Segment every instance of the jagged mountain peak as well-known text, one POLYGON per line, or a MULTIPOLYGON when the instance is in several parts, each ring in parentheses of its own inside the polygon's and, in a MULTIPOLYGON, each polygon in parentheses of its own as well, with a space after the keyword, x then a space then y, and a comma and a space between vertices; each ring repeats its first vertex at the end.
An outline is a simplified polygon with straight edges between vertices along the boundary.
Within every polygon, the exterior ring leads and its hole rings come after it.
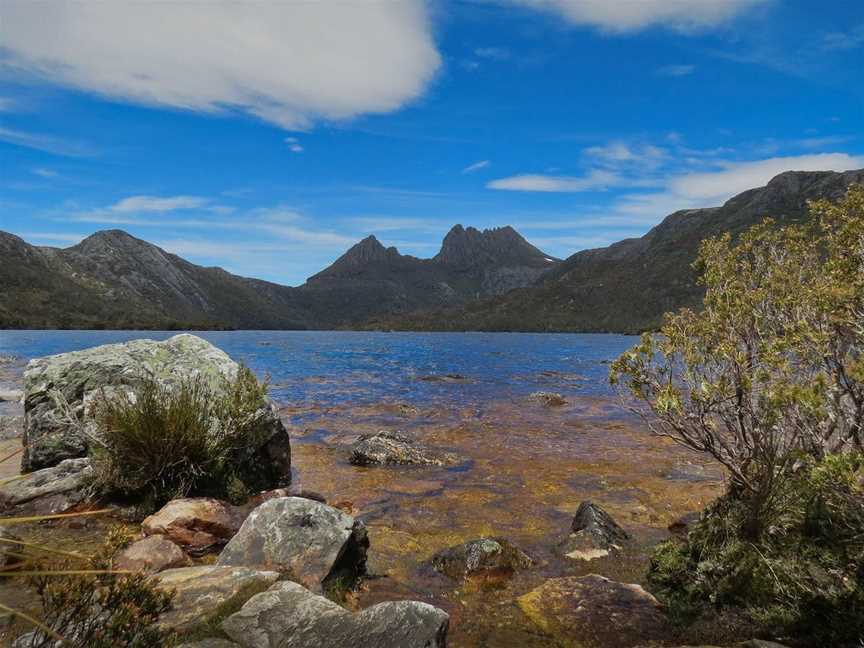
POLYGON ((433 259, 438 263, 449 266, 506 265, 537 265, 542 267, 556 260, 535 247, 526 240, 511 226, 507 226, 481 230, 470 226, 466 228, 457 223, 445 237, 440 251, 433 259))

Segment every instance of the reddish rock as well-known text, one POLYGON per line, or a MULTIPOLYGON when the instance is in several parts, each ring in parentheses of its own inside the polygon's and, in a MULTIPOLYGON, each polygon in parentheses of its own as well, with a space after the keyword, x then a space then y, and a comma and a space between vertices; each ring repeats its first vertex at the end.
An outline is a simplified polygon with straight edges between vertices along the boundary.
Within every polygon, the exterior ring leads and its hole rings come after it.
POLYGON ((208 498, 184 498, 170 501, 156 513, 146 518, 141 525, 145 536, 164 535, 191 553, 202 553, 212 548, 224 545, 237 533, 243 521, 243 515, 238 509, 222 501, 208 498))
POLYGON ((114 558, 113 565, 115 569, 133 571, 145 571, 154 573, 171 568, 188 566, 192 563, 179 546, 163 535, 153 535, 133 543, 124 549, 114 558))
POLYGON ((582 577, 570 577, 550 579, 534 590, 518 599, 518 604, 525 614, 546 633, 563 645, 583 644, 629 648, 669 637, 670 629, 659 602, 639 585, 616 582, 601 576, 592 574, 582 577))

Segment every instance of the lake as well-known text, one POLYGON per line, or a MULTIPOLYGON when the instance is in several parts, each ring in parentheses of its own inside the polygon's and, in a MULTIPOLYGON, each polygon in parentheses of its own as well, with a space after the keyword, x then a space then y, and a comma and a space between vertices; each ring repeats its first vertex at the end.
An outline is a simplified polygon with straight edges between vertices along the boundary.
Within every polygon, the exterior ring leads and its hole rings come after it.
MULTIPOLYGON (((459 334, 336 332, 207 332, 198 334, 271 381, 271 394, 292 437, 294 485, 319 493, 365 522, 370 536, 369 570, 372 576, 351 603, 362 608, 379 601, 413 597, 445 608, 451 615, 451 646, 546 646, 549 640, 523 615, 515 600, 548 577, 594 573, 638 583, 645 573, 649 548, 668 534, 666 526, 680 515, 701 509, 721 491, 722 475, 717 468, 664 440, 650 436, 641 421, 626 410, 608 384, 608 363, 637 341, 637 337, 610 335, 473 333, 459 334), (436 551, 481 536, 503 536, 538 560, 538 566, 501 583, 455 583, 430 571, 425 564, 436 551), (554 546, 566 536, 576 507, 587 498, 600 504, 634 535, 633 546, 620 557, 577 562, 557 554, 554 546), (456 468, 404 466, 394 467, 358 467, 348 464, 348 446, 358 435, 384 429, 401 431, 433 447, 457 453, 466 460, 456 468), (549 409, 528 397, 535 391, 559 392, 568 404, 549 409)), ((164 339, 174 333, 87 331, 4 331, 0 333, 0 354, 23 359, 141 337, 164 339)), ((11 371, 21 373, 21 361, 11 371)))

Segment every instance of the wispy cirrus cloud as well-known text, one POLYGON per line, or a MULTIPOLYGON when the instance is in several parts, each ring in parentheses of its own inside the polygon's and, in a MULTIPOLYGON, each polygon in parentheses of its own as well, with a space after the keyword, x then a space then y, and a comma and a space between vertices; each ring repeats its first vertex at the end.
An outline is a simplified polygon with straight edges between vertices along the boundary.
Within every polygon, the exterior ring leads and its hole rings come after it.
POLYGON ((162 213, 179 210, 200 208, 206 205, 209 201, 205 198, 193 196, 183 196, 161 197, 142 195, 138 195, 125 198, 107 208, 109 212, 124 213, 145 213, 149 212, 162 213))
POLYGON ((620 176, 609 171, 599 170, 594 170, 583 176, 569 176, 534 174, 521 174, 489 181, 486 186, 491 189, 511 191, 557 192, 581 192, 591 190, 600 190, 619 185, 622 180, 620 176))
POLYGON ((696 70, 696 66, 691 64, 671 64, 669 65, 665 65, 657 68, 655 72, 660 76, 673 77, 682 77, 690 75, 696 70))
POLYGON ((88 144, 55 136, 0 127, 0 141, 19 146, 49 153, 56 155, 70 157, 89 157, 95 155, 96 151, 88 144))
POLYGON ((462 169, 461 174, 470 174, 485 168, 489 167, 491 163, 489 160, 481 160, 467 166, 462 169))

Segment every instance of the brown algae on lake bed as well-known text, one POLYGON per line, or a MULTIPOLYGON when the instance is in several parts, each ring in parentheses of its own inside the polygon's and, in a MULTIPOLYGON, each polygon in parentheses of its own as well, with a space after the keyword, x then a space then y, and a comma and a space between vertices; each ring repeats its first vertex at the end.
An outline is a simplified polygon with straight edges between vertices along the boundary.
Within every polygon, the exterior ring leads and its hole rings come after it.
MULTIPOLYGON (((413 598, 442 607, 451 615, 449 646, 547 646, 555 644, 520 609, 516 600, 551 577, 597 573, 628 582, 640 582, 646 571, 650 548, 666 535, 666 526, 685 513, 699 510, 720 493, 723 473, 667 441, 649 436, 643 425, 610 399, 568 397, 567 405, 550 409, 527 401, 511 400, 474 405, 422 406, 403 402, 342 406, 292 405, 280 411, 292 436, 294 486, 323 494, 329 503, 351 510, 368 526, 371 545, 368 562, 369 577, 347 605, 363 608, 381 601, 413 598), (437 551, 484 536, 504 537, 536 559, 536 565, 505 578, 495 577, 458 582, 433 572, 427 563, 437 551), (554 552, 554 546, 568 534, 573 515, 582 500, 592 500, 607 510, 634 538, 623 552, 587 562, 568 559, 554 552), (466 460, 454 468, 431 466, 353 466, 348 462, 349 444, 359 436, 381 430, 400 431, 429 447, 458 454, 466 460)), ((96 551, 114 520, 18 525, 14 531, 25 540, 60 549, 73 546, 81 552, 96 551)), ((0 602, 32 609, 35 600, 16 582, 0 582, 0 602)))
POLYGON ((596 573, 629 582, 640 582, 646 572, 650 548, 668 534, 665 527, 685 513, 700 510, 722 491, 722 471, 669 442, 649 435, 640 421, 625 413, 613 399, 572 399, 564 407, 546 408, 519 401, 491 402, 480 407, 418 408, 414 415, 409 404, 389 403, 356 407, 291 407, 282 412, 292 435, 296 483, 302 488, 322 493, 332 503, 350 501, 370 530, 369 570, 371 574, 354 603, 361 608, 380 601, 412 597, 438 605, 451 613, 450 646, 539 646, 551 643, 517 607, 515 600, 550 577, 596 573), (427 562, 439 550, 484 536, 505 537, 537 559, 538 566, 516 573, 511 580, 489 584, 456 582, 431 572, 427 562), (383 429, 400 431, 430 447, 456 453, 468 459, 462 467, 388 466, 359 467, 348 464, 348 444, 359 436, 383 429), (587 562, 564 558, 552 550, 567 535, 573 515, 582 500, 593 500, 604 508, 635 537, 623 553, 587 562))

